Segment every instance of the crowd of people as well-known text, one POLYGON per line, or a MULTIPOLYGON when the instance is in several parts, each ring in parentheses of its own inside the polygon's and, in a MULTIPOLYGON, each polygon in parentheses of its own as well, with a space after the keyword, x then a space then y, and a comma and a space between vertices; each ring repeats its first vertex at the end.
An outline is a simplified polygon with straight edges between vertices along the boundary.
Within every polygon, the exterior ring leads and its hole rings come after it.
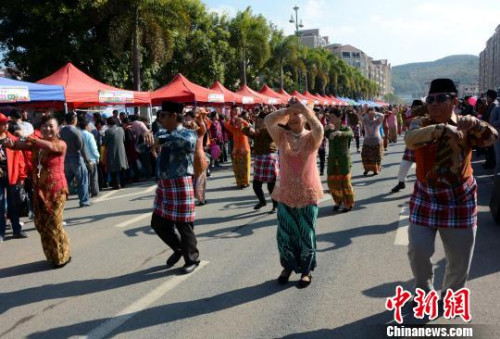
POLYGON ((232 162, 237 189, 250 187, 251 165, 253 157, 253 188, 256 198, 255 211, 265 207, 268 201, 262 188, 265 182, 271 198, 271 213, 277 213, 277 244, 282 271, 277 280, 285 285, 293 272, 300 273, 299 287, 307 287, 312 281, 311 273, 316 266, 316 227, 319 202, 323 195, 321 179, 326 170, 326 180, 333 199, 333 211, 347 213, 355 207, 355 194, 351 180, 352 169, 351 148, 361 155, 363 176, 381 173, 384 153, 404 135, 406 146, 393 192, 404 189, 407 174, 414 162, 417 166, 415 188, 410 201, 409 260, 418 288, 433 290, 430 258, 433 254, 435 234, 439 231, 445 247, 448 266, 444 284, 446 288, 457 289, 464 286, 470 266, 474 244, 477 220, 477 185, 473 177, 471 164, 472 150, 485 155, 485 168, 500 169, 500 147, 497 130, 500 126, 500 110, 495 91, 489 91, 472 106, 468 97, 460 101, 453 80, 435 79, 424 101, 416 99, 411 106, 399 105, 383 107, 312 107, 294 98, 284 107, 261 106, 250 108, 232 106, 228 112, 221 108, 199 107, 190 108, 178 103, 165 102, 151 127, 138 116, 114 113, 105 120, 97 113, 93 115, 68 113, 61 122, 46 113, 35 115, 34 128, 28 121, 26 114, 15 111, 0 116, 0 169, 1 183, 0 206, 7 207, 0 219, 0 240, 5 236, 6 215, 10 218, 14 239, 27 237, 20 225, 15 196, 19 186, 24 185, 29 192, 36 229, 40 232, 45 256, 54 267, 63 267, 71 258, 68 237, 64 231, 62 215, 69 188, 74 187, 82 208, 92 205, 90 199, 107 186, 117 189, 133 182, 155 178, 157 185, 151 221, 152 228, 173 253, 166 261, 169 268, 184 258, 184 272, 189 273, 196 269, 200 260, 194 228, 196 204, 201 207, 207 203, 206 184, 214 169, 226 162, 232 162))

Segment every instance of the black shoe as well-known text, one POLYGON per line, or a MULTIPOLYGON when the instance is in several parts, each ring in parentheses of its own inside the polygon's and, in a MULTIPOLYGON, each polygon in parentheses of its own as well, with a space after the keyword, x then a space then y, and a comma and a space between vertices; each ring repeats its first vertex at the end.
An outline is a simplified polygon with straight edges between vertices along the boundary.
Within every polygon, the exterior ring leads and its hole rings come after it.
POLYGON ((399 190, 404 189, 406 187, 404 182, 400 182, 390 191, 394 193, 399 192, 399 190))
POLYGON ((80 205, 80 209, 81 208, 92 206, 92 203, 80 203, 79 207, 80 205))
POLYGON ((340 208, 340 204, 338 205, 334 205, 333 207, 333 211, 338 211, 340 208))
POLYGON ((197 203, 198 206, 202 206, 206 204, 207 202, 207 200, 203 200, 205 201, 201 201, 197 203))
POLYGON ((368 175, 368 171, 364 171, 363 175, 366 176, 368 175))
POLYGON ((284 285, 288 283, 290 276, 292 272, 291 271, 283 270, 277 280, 280 285, 284 285))
POLYGON ((352 210, 352 207, 348 208, 345 208, 341 211, 344 213, 346 213, 352 210))
POLYGON ((277 212, 277 208, 275 207, 273 207, 271 211, 270 210, 269 214, 275 214, 277 212))
POLYGON ((267 205, 268 204, 260 202, 258 203, 254 206, 254 210, 258 210, 263 207, 267 205))
POLYGON ((323 176, 324 174, 324 172, 320 172, 320 176, 323 176))
POLYGON ((184 274, 188 274, 193 272, 199 265, 199 262, 195 262, 197 263, 186 264, 183 266, 183 270, 184 274))
POLYGON ((373 175, 374 176, 378 175, 380 173, 378 172, 374 172, 373 175))
POLYGON ((15 239, 21 239, 28 238, 28 235, 24 232, 21 231, 20 233, 16 234, 14 234, 12 238, 15 239))
POLYGON ((311 284, 312 280, 312 276, 309 272, 309 274, 302 274, 301 279, 299 281, 299 288, 305 288, 311 284), (310 278, 308 279, 310 280, 304 280, 302 279, 306 277, 310 278))
POLYGON ((71 262, 72 258, 70 256, 68 260, 68 261, 62 264, 57 265, 53 265, 54 270, 55 269, 59 269, 62 268, 71 262))
POLYGON ((182 257, 182 254, 179 252, 175 252, 167 259, 166 264, 167 268, 173 267, 182 257))

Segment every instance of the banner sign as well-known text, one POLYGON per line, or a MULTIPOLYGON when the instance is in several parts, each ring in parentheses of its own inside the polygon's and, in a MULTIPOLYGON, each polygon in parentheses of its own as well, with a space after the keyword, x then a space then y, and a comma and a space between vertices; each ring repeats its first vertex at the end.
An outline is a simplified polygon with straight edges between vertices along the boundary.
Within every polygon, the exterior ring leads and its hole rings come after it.
POLYGON ((250 96, 243 96, 242 99, 242 103, 245 104, 253 104, 254 102, 254 98, 250 96))
POLYGON ((30 101, 29 89, 25 86, 0 86, 0 102, 23 102, 30 101))
POLYGON ((224 95, 219 93, 210 93, 208 96, 208 102, 219 103, 224 103, 224 95))
POLYGON ((98 93, 99 99, 99 103, 114 104, 129 104, 134 102, 134 99, 133 92, 129 91, 123 91, 103 90, 99 90, 98 93))
POLYGON ((279 99, 271 98, 268 100, 268 104, 271 105, 278 105, 279 101, 277 100, 279 99))

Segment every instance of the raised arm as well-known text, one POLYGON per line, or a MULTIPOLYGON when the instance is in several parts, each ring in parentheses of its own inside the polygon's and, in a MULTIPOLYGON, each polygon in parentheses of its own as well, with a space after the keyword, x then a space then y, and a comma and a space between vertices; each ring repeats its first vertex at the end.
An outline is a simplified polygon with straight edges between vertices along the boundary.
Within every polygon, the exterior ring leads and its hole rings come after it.
POLYGON ((311 129, 312 135, 314 140, 315 148, 319 148, 323 140, 324 134, 324 130, 323 126, 319 120, 316 116, 314 112, 311 108, 307 107, 308 108, 304 111, 304 115, 311 129))
POLYGON ((268 131, 275 143, 279 143, 280 136, 283 130, 278 124, 286 122, 287 118, 291 113, 290 109, 285 108, 276 111, 267 115, 264 120, 266 127, 268 131))

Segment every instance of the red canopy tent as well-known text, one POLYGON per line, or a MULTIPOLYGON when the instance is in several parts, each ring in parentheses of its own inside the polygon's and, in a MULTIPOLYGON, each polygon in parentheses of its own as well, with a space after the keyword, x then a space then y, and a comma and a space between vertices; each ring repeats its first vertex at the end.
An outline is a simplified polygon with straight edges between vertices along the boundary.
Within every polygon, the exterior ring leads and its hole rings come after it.
POLYGON ((292 97, 293 96, 300 100, 303 104, 307 104, 309 101, 313 101, 313 100, 306 97, 296 90, 291 93, 292 97))
POLYGON ((292 98, 292 95, 288 94, 282 87, 278 92, 280 94, 285 98, 286 98, 287 102, 292 98))
POLYGON ((151 98, 153 105, 159 105, 164 101, 169 101, 183 103, 192 103, 196 102, 207 103, 224 103, 224 95, 219 92, 211 90, 193 83, 190 81, 179 72, 172 80, 170 83, 152 92, 151 93, 151 98))
POLYGON ((59 85, 64 87, 66 101, 71 108, 110 105, 147 106, 151 103, 150 92, 142 92, 125 90, 114 87, 100 82, 87 75, 72 64, 68 63, 51 75, 36 82, 38 83, 52 85, 59 85))
POLYGON ((303 95, 305 97, 309 100, 314 102, 314 105, 319 105, 320 103, 320 99, 316 97, 309 92, 307 91, 305 91, 303 95))
POLYGON ((286 103, 288 100, 289 99, 285 96, 275 91, 271 88, 265 84, 259 92, 260 93, 269 97, 275 98, 280 100, 282 103, 286 103))
POLYGON ((281 103, 281 99, 272 98, 257 92, 253 90, 246 85, 243 85, 235 92, 247 98, 253 98, 254 103, 250 102, 244 102, 244 104, 259 104, 261 103, 269 105, 276 105, 281 103))
POLYGON ((243 104, 243 96, 233 92, 228 89, 222 85, 219 81, 215 81, 213 85, 209 88, 212 90, 220 93, 224 95, 224 99, 226 103, 230 103, 243 104))
POLYGON ((313 96, 317 97, 320 102, 320 105, 326 106, 331 105, 331 101, 327 98, 323 96, 320 94, 316 94, 313 96))

